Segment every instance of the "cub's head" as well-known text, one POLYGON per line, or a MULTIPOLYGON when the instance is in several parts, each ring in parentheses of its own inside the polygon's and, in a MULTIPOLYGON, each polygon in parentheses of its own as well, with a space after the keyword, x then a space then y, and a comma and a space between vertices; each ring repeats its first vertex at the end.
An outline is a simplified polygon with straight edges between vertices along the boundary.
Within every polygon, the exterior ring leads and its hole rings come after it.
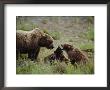
POLYGON ((73 46, 68 44, 63 44, 61 45, 63 49, 64 50, 66 51, 73 50, 73 46))

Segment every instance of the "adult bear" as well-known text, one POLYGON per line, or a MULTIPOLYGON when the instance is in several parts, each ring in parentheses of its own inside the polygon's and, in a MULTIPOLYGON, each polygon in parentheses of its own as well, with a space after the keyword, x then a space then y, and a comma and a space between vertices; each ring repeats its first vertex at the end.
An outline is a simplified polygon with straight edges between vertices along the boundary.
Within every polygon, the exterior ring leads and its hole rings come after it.
POLYGON ((47 34, 46 34, 39 29, 40 28, 36 28, 30 31, 27 31, 17 30, 16 35, 16 59, 18 59, 19 55, 23 53, 26 54, 27 53, 28 54, 28 58, 30 58, 32 60, 37 59, 38 53, 39 55, 40 47, 46 47, 48 49, 53 49, 54 48, 53 45, 53 38, 47 34))

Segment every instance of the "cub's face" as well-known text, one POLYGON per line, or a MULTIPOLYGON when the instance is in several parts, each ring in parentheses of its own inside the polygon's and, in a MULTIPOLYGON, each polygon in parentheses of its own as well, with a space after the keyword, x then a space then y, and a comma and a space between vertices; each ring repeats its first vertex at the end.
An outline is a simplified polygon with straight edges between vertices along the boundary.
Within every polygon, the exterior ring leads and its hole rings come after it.
POLYGON ((60 48, 62 47, 57 46, 59 47, 55 50, 57 51, 54 51, 55 54, 59 54, 59 55, 63 53, 62 49, 60 48))
POLYGON ((43 36, 42 36, 39 41, 39 46, 44 47, 46 47, 48 49, 53 49, 54 48, 53 43, 53 38, 51 36, 47 35, 43 36))
POLYGON ((62 45, 61 45, 63 49, 63 50, 70 51, 68 50, 73 50, 73 46, 68 44, 64 44, 62 45))

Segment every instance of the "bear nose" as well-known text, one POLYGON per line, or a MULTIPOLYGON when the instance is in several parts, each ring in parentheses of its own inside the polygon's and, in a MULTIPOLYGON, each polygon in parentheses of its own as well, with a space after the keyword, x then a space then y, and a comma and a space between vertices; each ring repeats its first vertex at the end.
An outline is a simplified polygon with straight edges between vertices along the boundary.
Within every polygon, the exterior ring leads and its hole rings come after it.
POLYGON ((48 48, 51 49, 55 48, 54 47, 52 43, 48 48))
POLYGON ((52 46, 52 50, 54 47, 55 46, 52 46))

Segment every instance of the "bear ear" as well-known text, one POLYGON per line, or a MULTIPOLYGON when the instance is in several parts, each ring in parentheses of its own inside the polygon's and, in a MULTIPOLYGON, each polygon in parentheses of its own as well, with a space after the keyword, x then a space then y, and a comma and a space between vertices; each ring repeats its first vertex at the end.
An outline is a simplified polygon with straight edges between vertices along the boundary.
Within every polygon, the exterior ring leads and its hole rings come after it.
POLYGON ((47 36, 45 35, 43 35, 42 38, 47 38, 47 36))
POLYGON ((68 46, 69 50, 71 47, 69 44, 68 46))
POLYGON ((38 28, 34 28, 34 30, 41 30, 38 28))
POLYGON ((70 45, 68 45, 68 48, 70 49, 74 48, 70 45))
POLYGON ((73 48, 74 47, 70 45, 69 48, 70 49, 72 50, 73 48))

